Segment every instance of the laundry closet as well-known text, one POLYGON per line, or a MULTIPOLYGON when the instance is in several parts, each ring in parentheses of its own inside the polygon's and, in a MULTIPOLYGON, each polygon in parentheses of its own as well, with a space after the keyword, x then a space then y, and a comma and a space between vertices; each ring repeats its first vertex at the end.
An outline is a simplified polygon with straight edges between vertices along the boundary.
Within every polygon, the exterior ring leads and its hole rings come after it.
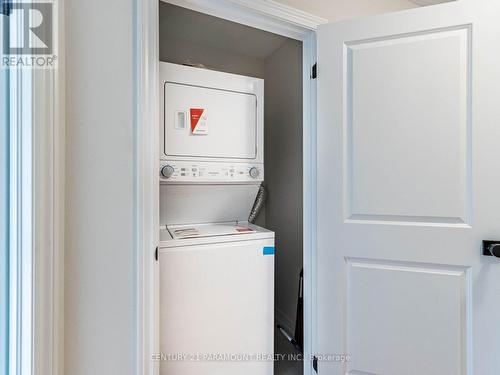
POLYGON ((159 214, 160 218, 159 273, 159 346, 163 356, 159 374, 227 374, 278 375, 293 367, 293 373, 302 373, 302 362, 288 360, 273 362, 273 354, 299 354, 302 345, 301 276, 303 253, 303 185, 302 42, 159 1, 159 156, 159 214))

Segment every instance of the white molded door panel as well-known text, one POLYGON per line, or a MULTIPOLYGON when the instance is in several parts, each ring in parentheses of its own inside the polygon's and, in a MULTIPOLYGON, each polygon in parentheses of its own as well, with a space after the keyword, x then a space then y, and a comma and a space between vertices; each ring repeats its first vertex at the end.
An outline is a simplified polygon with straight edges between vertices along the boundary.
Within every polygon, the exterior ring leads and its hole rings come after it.
POLYGON ((500 259, 481 255, 482 239, 500 240, 500 177, 499 173, 500 107, 500 30, 498 2, 465 0, 358 20, 321 26, 318 32, 318 91, 317 170, 318 174, 317 327, 315 352, 320 355, 319 374, 441 375, 500 375, 500 319, 500 259), (348 354, 349 361, 322 360, 330 354, 348 354))

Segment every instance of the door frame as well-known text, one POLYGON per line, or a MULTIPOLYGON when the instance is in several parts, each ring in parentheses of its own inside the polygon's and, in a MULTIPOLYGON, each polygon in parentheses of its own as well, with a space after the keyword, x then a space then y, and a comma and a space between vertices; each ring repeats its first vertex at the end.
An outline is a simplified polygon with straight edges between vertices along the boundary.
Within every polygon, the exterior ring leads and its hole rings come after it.
MULTIPOLYGON (((18 133, 11 138, 17 145, 15 165, 22 170, 17 180, 11 187, 17 196, 12 203, 20 204, 16 211, 18 226, 13 234, 17 239, 9 244, 19 253, 21 264, 25 256, 25 275, 21 275, 21 284, 25 281, 29 300, 28 308, 29 322, 20 322, 22 328, 30 330, 28 346, 20 373, 32 373, 38 375, 64 375, 64 243, 65 191, 65 63, 65 46, 64 1, 52 0, 52 18, 54 50, 57 54, 58 65, 53 68, 14 68, 8 73, 11 80, 15 80, 16 89, 9 93, 15 102, 11 104, 11 120, 18 129, 18 133)), ((23 34, 19 32, 16 39, 23 34)))
MULTIPOLYGON (((135 113, 134 124, 135 218, 134 227, 136 255, 135 274, 136 335, 136 374, 155 375, 159 373, 158 362, 151 359, 154 354, 159 354, 158 319, 158 267, 154 254, 159 242, 159 179, 158 175, 159 159, 158 141, 159 131, 157 123, 159 95, 157 87, 159 59, 159 34, 158 30, 159 0, 135 0, 134 33, 134 105, 135 113)), ((328 21, 270 0, 161 0, 172 4, 298 40, 303 41, 303 205, 304 329, 304 375, 312 374, 311 358, 315 348, 316 286, 315 274, 316 264, 316 81, 311 79, 311 69, 316 60, 316 28, 328 21)))

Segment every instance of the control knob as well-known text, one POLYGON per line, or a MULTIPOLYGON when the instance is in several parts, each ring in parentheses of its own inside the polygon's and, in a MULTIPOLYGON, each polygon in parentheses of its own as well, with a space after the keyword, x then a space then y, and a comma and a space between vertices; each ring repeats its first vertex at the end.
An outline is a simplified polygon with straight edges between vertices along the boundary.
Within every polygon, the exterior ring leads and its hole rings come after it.
POLYGON ((173 167, 169 165, 166 165, 162 167, 161 171, 161 175, 166 178, 168 179, 169 178, 173 175, 174 171, 175 171, 173 167))
POLYGON ((254 178, 254 179, 258 177, 259 177, 260 172, 258 168, 254 167, 252 167, 251 169, 250 167, 249 173, 250 177, 254 178))

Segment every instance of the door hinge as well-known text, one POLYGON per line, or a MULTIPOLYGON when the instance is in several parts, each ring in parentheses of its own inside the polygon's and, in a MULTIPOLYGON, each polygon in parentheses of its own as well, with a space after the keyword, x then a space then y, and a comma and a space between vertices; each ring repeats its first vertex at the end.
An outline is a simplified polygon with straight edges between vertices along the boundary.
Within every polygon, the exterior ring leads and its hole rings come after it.
POLYGON ((158 261, 158 247, 156 247, 155 252, 155 260, 158 261))
POLYGON ((316 79, 317 77, 317 63, 316 63, 312 66, 311 77, 312 79, 316 79))
POLYGON ((313 356, 313 361, 312 363, 313 369, 317 374, 318 372, 318 358, 315 356, 313 356))

